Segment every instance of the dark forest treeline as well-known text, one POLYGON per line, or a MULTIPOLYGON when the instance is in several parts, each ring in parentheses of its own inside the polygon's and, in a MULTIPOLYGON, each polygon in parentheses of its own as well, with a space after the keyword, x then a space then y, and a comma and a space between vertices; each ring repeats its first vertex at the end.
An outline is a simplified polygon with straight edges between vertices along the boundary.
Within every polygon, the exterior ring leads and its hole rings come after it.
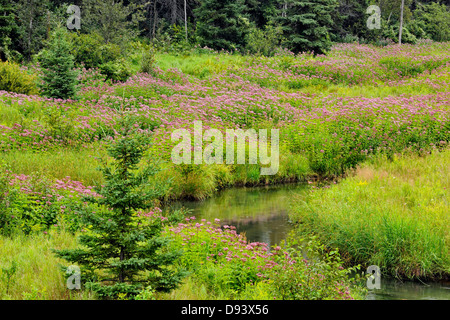
MULTIPOLYGON (((216 50, 238 51, 271 55, 275 47, 281 46, 295 52, 310 51, 317 53, 325 53, 330 47, 332 42, 354 42, 382 44, 389 40, 398 41, 401 0, 122 0, 0 0, 0 52, 2 60, 29 60, 42 49, 52 30, 58 25, 64 25, 71 14, 66 12, 69 5, 78 5, 81 11, 81 29, 77 32, 124 48, 130 40, 136 38, 147 39, 163 49, 181 49, 195 45, 206 46, 216 50), (372 13, 366 11, 370 5, 378 5, 381 11, 381 24, 379 29, 368 29, 367 22, 372 13)), ((429 0, 405 0, 402 43, 414 43, 421 39, 431 39, 435 41, 450 41, 450 0, 433 1, 429 0)))

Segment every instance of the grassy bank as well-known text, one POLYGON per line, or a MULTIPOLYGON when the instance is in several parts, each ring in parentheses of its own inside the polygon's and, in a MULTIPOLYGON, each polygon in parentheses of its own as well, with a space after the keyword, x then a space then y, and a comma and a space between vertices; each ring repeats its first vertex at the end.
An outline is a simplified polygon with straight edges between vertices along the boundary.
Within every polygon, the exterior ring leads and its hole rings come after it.
POLYGON ((32 235, 26 236, 17 235, 12 238, 0 236, 0 300, 64 300, 93 299, 92 294, 87 291, 67 290, 66 283, 63 274, 59 268, 59 264, 64 265, 66 262, 60 259, 56 259, 51 249, 73 248, 76 244, 74 235, 68 232, 52 230, 44 233, 36 233, 32 235), (15 264, 15 272, 13 269, 15 264))
POLYGON ((450 243, 450 208, 449 201, 450 179, 450 150, 439 153, 434 153, 426 157, 410 156, 396 156, 393 161, 380 160, 365 164, 358 168, 354 174, 329 188, 315 189, 305 198, 296 199, 291 218, 303 232, 316 234, 328 248, 338 248, 344 258, 350 263, 359 263, 365 266, 378 265, 385 274, 410 278, 448 278, 450 274, 450 257, 449 253, 450 243))

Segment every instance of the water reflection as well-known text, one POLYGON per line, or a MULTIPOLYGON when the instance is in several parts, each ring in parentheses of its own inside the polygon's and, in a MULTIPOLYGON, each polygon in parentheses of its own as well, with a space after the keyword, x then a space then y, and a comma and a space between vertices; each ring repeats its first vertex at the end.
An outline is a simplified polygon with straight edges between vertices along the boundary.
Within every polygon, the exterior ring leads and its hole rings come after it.
MULTIPOLYGON (((282 186, 250 188, 236 188, 225 190, 213 197, 201 202, 186 201, 173 204, 175 208, 183 206, 192 209, 192 214, 199 220, 203 218, 209 221, 213 221, 217 218, 221 220, 221 225, 234 225, 238 233, 244 233, 249 241, 265 242, 272 246, 280 243, 287 235, 291 227, 288 221, 288 213, 291 199, 296 195, 300 195, 308 190, 308 186, 303 184, 291 184, 282 186)), ((384 277, 381 278, 381 289, 370 290, 366 299, 370 300, 423 299, 450 299, 450 283, 439 283, 441 282, 423 284, 419 282, 402 282, 384 277)))
POLYGON ((208 221, 214 221, 217 217, 222 225, 232 225, 236 227, 237 232, 244 233, 249 241, 265 242, 272 246, 280 243, 287 235, 291 227, 288 221, 288 209, 290 204, 290 200, 294 194, 298 194, 306 191, 308 187, 303 184, 291 184, 277 187, 272 186, 247 188, 236 188, 225 190, 216 196, 201 202, 189 201, 179 202, 173 205, 177 207, 183 206, 193 210, 192 213, 198 219, 205 219, 208 221))
POLYGON ((381 278, 381 288, 377 290, 369 290, 366 300, 450 300, 450 282, 438 282, 424 283, 408 281, 403 282, 398 280, 387 278, 381 278))

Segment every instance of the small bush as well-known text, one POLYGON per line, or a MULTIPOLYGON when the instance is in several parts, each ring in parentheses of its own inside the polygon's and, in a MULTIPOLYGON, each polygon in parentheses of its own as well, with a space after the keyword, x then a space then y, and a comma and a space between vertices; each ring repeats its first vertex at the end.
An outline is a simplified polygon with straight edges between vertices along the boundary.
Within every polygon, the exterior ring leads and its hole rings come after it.
POLYGON ((94 68, 99 66, 102 62, 102 53, 100 49, 103 42, 103 38, 99 35, 94 33, 92 34, 83 34, 71 33, 70 36, 71 48, 71 52, 75 59, 75 63, 79 65, 83 64, 87 68, 94 68))
POLYGON ((20 68, 18 64, 7 62, 0 62, 0 90, 30 95, 37 94, 38 92, 35 80, 36 80, 36 76, 27 74, 25 71, 20 70, 20 68))
POLYGON ((140 66, 140 71, 144 73, 151 73, 154 67, 155 61, 155 51, 153 47, 149 47, 148 49, 145 49, 142 55, 140 66))
POLYGON ((114 61, 110 61, 101 65, 100 66, 99 68, 102 74, 103 74, 108 78, 106 79, 110 79, 114 81, 120 81, 124 82, 125 81, 131 76, 132 72, 131 73, 131 68, 125 60, 126 59, 119 59, 114 61))
POLYGON ((235 227, 226 225, 220 227, 218 218, 213 222, 202 220, 195 223, 196 217, 184 218, 188 222, 166 227, 166 231, 171 240, 172 250, 182 250, 183 254, 177 262, 178 267, 188 270, 198 287, 204 287, 214 298, 229 299, 339 299, 361 299, 365 294, 365 289, 353 285, 360 277, 349 280, 349 274, 357 271, 359 267, 349 268, 343 268, 338 252, 325 252, 324 248, 313 238, 306 240, 299 240, 293 232, 283 246, 274 246, 270 252, 267 243, 257 242, 248 242, 245 236, 236 232, 235 227), (307 254, 308 260, 303 259, 303 253, 307 254))
POLYGON ((109 43, 105 44, 104 38, 98 33, 84 34, 71 33, 69 38, 71 45, 71 53, 74 57, 76 66, 83 66, 88 69, 98 67, 103 64, 116 60, 122 56, 122 51, 118 45, 109 43))
POLYGON ((263 30, 256 28, 252 28, 250 32, 247 35, 247 48, 249 52, 254 54, 268 56, 272 56, 275 52, 280 43, 282 31, 281 28, 268 25, 265 30, 263 30))

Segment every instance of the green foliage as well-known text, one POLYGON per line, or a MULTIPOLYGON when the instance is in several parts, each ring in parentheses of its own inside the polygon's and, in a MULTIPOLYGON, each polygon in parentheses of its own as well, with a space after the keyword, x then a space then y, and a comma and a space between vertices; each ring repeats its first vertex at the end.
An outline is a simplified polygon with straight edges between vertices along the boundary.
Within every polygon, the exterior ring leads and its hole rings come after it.
POLYGON ((446 5, 433 2, 426 5, 419 4, 419 8, 415 11, 415 15, 419 23, 423 21, 423 28, 426 33, 430 35, 431 39, 438 41, 450 41, 450 9, 446 5))
POLYGON ((11 57, 11 53, 8 47, 11 43, 12 31, 16 29, 15 16, 14 12, 14 8, 12 4, 9 0, 1 0, 0 3, 0 60, 9 60, 11 57))
POLYGON ((0 90, 2 90, 24 94, 32 95, 38 92, 36 85, 36 77, 29 74, 25 71, 20 70, 20 66, 14 63, 0 61, 0 90))
POLYGON ((33 174, 19 184, 10 185, 11 181, 18 179, 13 179, 12 175, 7 176, 9 182, 5 184, 5 197, 4 201, 7 200, 7 205, 2 207, 3 209, 0 225, 1 233, 9 236, 21 233, 27 235, 37 232, 46 232, 51 228, 63 225, 70 231, 75 232, 81 229, 80 215, 78 213, 82 212, 83 208, 75 202, 64 192, 56 193, 52 187, 53 181, 41 175, 33 174))
POLYGON ((75 62, 77 66, 88 68, 99 68, 102 74, 106 76, 106 79, 110 79, 116 81, 125 81, 132 73, 131 68, 124 50, 117 44, 109 42, 110 43, 105 43, 105 39, 98 33, 87 34, 77 33, 70 33, 71 47, 71 52, 74 56, 75 62))
POLYGON ((86 197, 85 200, 98 206, 97 210, 84 216, 89 231, 78 238, 84 249, 55 250, 57 255, 72 263, 79 263, 82 267, 82 275, 86 288, 93 290, 102 298, 134 297, 150 285, 157 291, 169 291, 177 287, 185 273, 171 268, 172 263, 178 258, 179 252, 167 250, 168 239, 159 236, 165 219, 156 215, 152 211, 148 213, 138 212, 138 210, 148 210, 154 206, 153 200, 164 192, 164 186, 160 184, 150 187, 148 183, 150 178, 158 172, 157 167, 149 161, 141 167, 141 162, 149 141, 149 137, 138 133, 132 129, 130 119, 126 118, 122 124, 121 134, 108 149, 108 154, 115 160, 109 165, 104 164, 101 170, 105 179, 105 185, 95 188, 100 197, 86 197))
POLYGON ((45 39, 48 39, 48 28, 50 28, 49 14, 51 13, 47 9, 49 4, 49 0, 16 0, 14 4, 17 26, 17 32, 14 37, 10 37, 14 42, 14 47, 25 57, 27 61, 30 61, 33 55, 38 53, 44 46, 45 39))
POLYGON ((154 69, 156 60, 155 55, 155 50, 153 47, 149 47, 144 49, 142 53, 142 57, 140 63, 140 72, 147 73, 151 73, 154 69))
POLYGON ((302 299, 306 300, 317 299, 345 299, 364 298, 364 290, 351 287, 353 282, 349 278, 350 273, 356 271, 358 267, 344 269, 338 253, 333 251, 328 253, 313 238, 306 241, 300 240, 295 234, 291 234, 286 242, 269 250, 265 243, 253 242, 248 242, 243 235, 235 232, 235 227, 224 225, 221 229, 217 222, 212 223, 204 220, 195 223, 195 217, 185 219, 191 222, 180 224, 175 228, 168 228, 168 233, 174 240, 170 246, 183 250, 183 255, 177 263, 182 267, 190 271, 190 278, 194 280, 197 287, 205 288, 209 294, 218 299, 302 299), (302 257, 305 252, 307 256, 307 261, 302 257))
POLYGON ((304 240, 292 233, 282 246, 286 248, 285 253, 291 263, 285 264, 278 263, 284 259, 281 255, 277 255, 275 260, 277 263, 270 274, 269 289, 271 295, 281 300, 352 300, 356 297, 362 298, 365 294, 364 289, 355 286, 360 277, 356 274, 360 267, 356 266, 346 269, 342 267, 343 263, 337 250, 333 251, 328 251, 313 237, 310 239, 304 240), (349 277, 355 273, 357 277, 349 277))
POLYGON ((76 64, 79 65, 83 64, 87 68, 93 68, 97 67, 106 60, 103 56, 104 50, 102 50, 102 46, 104 46, 104 41, 100 34, 95 33, 87 34, 83 34, 72 32, 70 33, 71 49, 71 53, 73 54, 76 64))
MULTIPOLYGON (((399 33, 399 29, 400 27, 399 23, 395 23, 390 25, 383 28, 383 37, 387 39, 390 39, 395 42, 398 42, 399 33)), ((412 33, 407 25, 403 25, 402 38, 402 43, 416 44, 417 40, 416 36, 412 33)))
POLYGON ((118 45, 123 49, 127 48, 130 40, 134 38, 137 34, 136 29, 137 24, 142 20, 142 13, 139 6, 134 2, 130 2, 126 5, 124 5, 123 1, 107 0, 83 0, 83 21, 83 31, 85 28, 91 32, 96 32, 102 35, 106 44, 111 43, 118 45))
POLYGON ((256 28, 252 28, 247 35, 247 47, 250 53, 267 56, 272 56, 280 45, 281 39, 282 31, 280 27, 276 27, 272 25, 267 25, 264 30, 256 28))
POLYGON ((156 300, 155 295, 155 290, 153 290, 151 286, 149 286, 147 287, 134 297, 135 300, 156 300))
POLYGON ((372 265, 378 265, 384 273, 392 276, 420 279, 448 277, 450 270, 448 227, 449 223, 447 193, 449 182, 447 169, 450 159, 450 152, 447 150, 441 153, 436 152, 426 157, 395 157, 390 161, 382 157, 362 167, 352 176, 329 188, 314 189, 305 197, 296 199, 290 218, 302 232, 315 234, 329 248, 336 248, 345 253, 346 264, 360 263, 365 267, 372 265))
POLYGON ((14 216, 9 209, 12 201, 16 193, 10 187, 11 173, 9 169, 9 166, 2 162, 2 166, 0 168, 0 231, 0 235, 11 236, 15 231, 17 229, 15 217, 14 216))
POLYGON ((0 275, 5 279, 6 283, 6 296, 7 294, 8 296, 10 287, 13 281, 13 277, 14 277, 17 271, 17 265, 16 261, 13 260, 10 267, 8 268, 4 268, 2 267, 0 271, 1 271, 0 275))
POLYGON ((284 14, 278 20, 283 29, 283 33, 286 37, 286 44, 289 49, 296 53, 301 52, 312 51, 316 54, 321 54, 327 52, 331 47, 331 41, 329 31, 333 23, 332 16, 336 8, 337 3, 336 0, 290 0, 286 1, 287 7, 284 14))
POLYGON ((58 28, 53 32, 48 48, 44 50, 40 53, 39 60, 41 64, 43 74, 41 88, 43 94, 49 97, 65 99, 74 98, 77 92, 78 74, 76 70, 74 70, 74 59, 70 52, 70 44, 67 38, 67 32, 62 28, 58 28))
POLYGON ((332 31, 330 35, 332 41, 348 43, 361 38, 368 38, 374 32, 366 28, 366 23, 368 16, 365 12, 369 6, 369 0, 339 0, 335 15, 333 15, 333 22, 332 31))
POLYGON ((132 72, 130 66, 126 60, 122 58, 116 60, 107 62, 100 65, 99 68, 102 74, 103 74, 108 78, 106 79, 110 79, 114 81, 125 81, 131 76, 132 72))
POLYGON ((2 39, 7 36, 9 35, 13 28, 14 18, 14 13, 13 15, 14 8, 11 2, 7 0, 1 0, 0 3, 0 39, 2 39))
POLYGON ((203 0, 200 4, 194 11, 197 20, 196 34, 199 38, 199 42, 202 47, 206 46, 213 49, 219 50, 223 49, 229 51, 245 48, 245 36, 249 23, 245 15, 246 6, 244 0, 203 0))

